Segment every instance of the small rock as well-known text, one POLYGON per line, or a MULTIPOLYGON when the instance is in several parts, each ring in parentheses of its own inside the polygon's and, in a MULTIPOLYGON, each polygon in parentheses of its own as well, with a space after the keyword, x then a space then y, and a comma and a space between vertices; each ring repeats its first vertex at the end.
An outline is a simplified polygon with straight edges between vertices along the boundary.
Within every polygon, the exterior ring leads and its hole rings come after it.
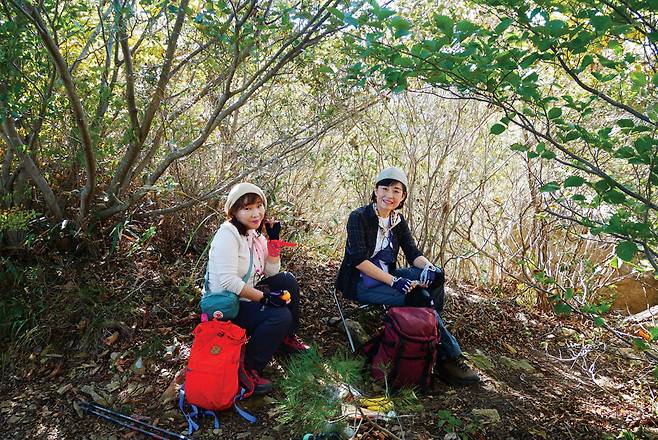
POLYGON ((238 433, 236 436, 237 439, 246 439, 250 437, 251 435, 251 433, 249 432, 241 432, 243 433, 238 433))
POLYGON ((499 414, 496 409, 472 409, 471 413, 480 423, 485 424, 495 424, 500 423, 501 419, 499 414))
POLYGON ((138 357, 134 363, 131 368, 132 368, 133 372, 138 375, 141 375, 145 373, 145 368, 143 360, 141 356, 139 357, 138 357))
POLYGON ((165 411, 161 414, 162 418, 169 420, 174 420, 179 414, 179 410, 177 409, 170 409, 165 411))
MULTIPOLYGON (((370 338, 370 337, 363 328, 360 323, 350 319, 346 319, 347 326, 352 336, 355 346, 360 347, 364 345, 370 338)), ((344 326, 340 328, 344 330, 344 326)))
POLYGON ((487 371, 491 371, 495 369, 494 364, 490 357, 480 350, 476 348, 475 353, 467 356, 470 361, 478 368, 487 371))
POLYGON ((98 394, 98 393, 93 386, 89 385, 85 385, 81 387, 80 386, 80 391, 88 395, 97 403, 101 405, 107 406, 108 404, 107 400, 105 398, 98 394))
POLYGON ((84 412, 80 406, 79 402, 74 402, 73 405, 75 411, 78 416, 78 417, 82 418, 84 416, 84 412))
POLYGON ((571 328, 566 327, 562 327, 561 330, 562 334, 567 337, 573 336, 574 335, 578 333, 577 331, 571 328))
POLYGON ((7 419, 7 423, 12 424, 18 423, 21 419, 23 417, 16 415, 12 415, 7 419))
POLYGON ((524 313, 520 312, 518 312, 515 317, 520 322, 524 324, 528 324, 528 320, 524 313))
POLYGON ((499 359, 502 364, 507 367, 513 369, 518 370, 522 370, 529 373, 533 373, 537 370, 525 359, 518 360, 514 359, 504 356, 500 356, 499 359))
POLYGON ((64 394, 73 388, 73 384, 69 383, 62 386, 57 389, 57 393, 60 395, 62 395, 64 394))
POLYGON ((443 439, 446 440, 460 440, 460 438, 458 434, 454 432, 450 432, 445 435, 443 439))

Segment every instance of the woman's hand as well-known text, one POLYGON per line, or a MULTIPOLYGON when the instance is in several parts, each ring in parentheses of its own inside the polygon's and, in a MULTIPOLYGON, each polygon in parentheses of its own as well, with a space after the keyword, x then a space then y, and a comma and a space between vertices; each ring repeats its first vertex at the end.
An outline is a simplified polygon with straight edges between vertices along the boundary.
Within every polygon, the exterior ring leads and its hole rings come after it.
POLYGON ((419 280, 421 285, 425 287, 429 287, 433 283, 436 278, 438 273, 438 269, 430 263, 428 263, 423 270, 420 275, 419 280))
POLYGON ((400 277, 393 277, 393 280, 391 286, 405 295, 411 291, 416 286, 417 282, 411 280, 406 278, 400 277))
POLYGON ((280 258, 280 252, 282 247, 291 246, 296 246, 296 244, 280 240, 281 224, 279 221, 269 220, 265 222, 265 226, 268 237, 269 238, 267 242, 268 252, 269 256, 273 258, 280 258))
POLYGON ((279 221, 272 220, 268 220, 265 222, 265 226, 266 230, 269 240, 280 240, 281 224, 279 221))
POLYGON ((286 305, 291 302, 291 296, 288 290, 274 291, 269 291, 269 287, 265 292, 264 290, 263 298, 259 301, 263 304, 275 307, 281 307, 286 305))

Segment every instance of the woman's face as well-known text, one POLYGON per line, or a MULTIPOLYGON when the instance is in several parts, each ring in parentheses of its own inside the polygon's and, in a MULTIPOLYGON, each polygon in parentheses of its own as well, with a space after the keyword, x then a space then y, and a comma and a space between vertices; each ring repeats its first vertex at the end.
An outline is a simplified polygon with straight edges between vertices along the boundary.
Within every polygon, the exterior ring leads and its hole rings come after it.
POLYGON ((397 208, 404 199, 405 198, 404 187, 400 182, 395 181, 395 182, 388 185, 380 185, 375 188, 376 205, 379 210, 391 211, 397 208))
POLYGON ((235 213, 235 218, 249 230, 253 230, 258 228, 263 220, 265 215, 265 208, 263 203, 260 199, 255 202, 244 206, 238 209, 235 213))

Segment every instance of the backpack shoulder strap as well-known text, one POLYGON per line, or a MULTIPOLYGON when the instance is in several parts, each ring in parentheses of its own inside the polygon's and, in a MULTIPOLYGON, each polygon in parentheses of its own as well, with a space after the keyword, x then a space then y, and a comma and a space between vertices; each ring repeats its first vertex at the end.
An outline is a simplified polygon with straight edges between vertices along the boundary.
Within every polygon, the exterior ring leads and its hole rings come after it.
POLYGON ((178 406, 188 424, 188 435, 190 435, 194 432, 199 429, 199 424, 195 421, 198 414, 198 409, 195 405, 191 405, 191 410, 189 413, 185 411, 184 406, 185 401, 185 397, 184 384, 180 387, 178 406))
POLYGON ((237 402, 245 398, 245 389, 242 387, 240 393, 235 396, 234 401, 234 407, 237 413, 250 423, 254 423, 257 421, 256 417, 251 414, 239 406, 238 406, 237 402))

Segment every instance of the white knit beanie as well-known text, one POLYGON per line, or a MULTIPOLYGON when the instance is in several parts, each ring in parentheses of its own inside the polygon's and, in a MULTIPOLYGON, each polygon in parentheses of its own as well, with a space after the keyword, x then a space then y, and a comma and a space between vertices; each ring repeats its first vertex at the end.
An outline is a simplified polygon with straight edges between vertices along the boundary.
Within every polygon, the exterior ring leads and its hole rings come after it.
POLYGON ((224 209, 226 214, 228 215, 229 211, 238 199, 248 193, 253 193, 259 196, 263 201, 265 208, 267 208, 267 200, 265 196, 263 191, 257 186, 251 183, 245 182, 234 185, 228 194, 224 209))

